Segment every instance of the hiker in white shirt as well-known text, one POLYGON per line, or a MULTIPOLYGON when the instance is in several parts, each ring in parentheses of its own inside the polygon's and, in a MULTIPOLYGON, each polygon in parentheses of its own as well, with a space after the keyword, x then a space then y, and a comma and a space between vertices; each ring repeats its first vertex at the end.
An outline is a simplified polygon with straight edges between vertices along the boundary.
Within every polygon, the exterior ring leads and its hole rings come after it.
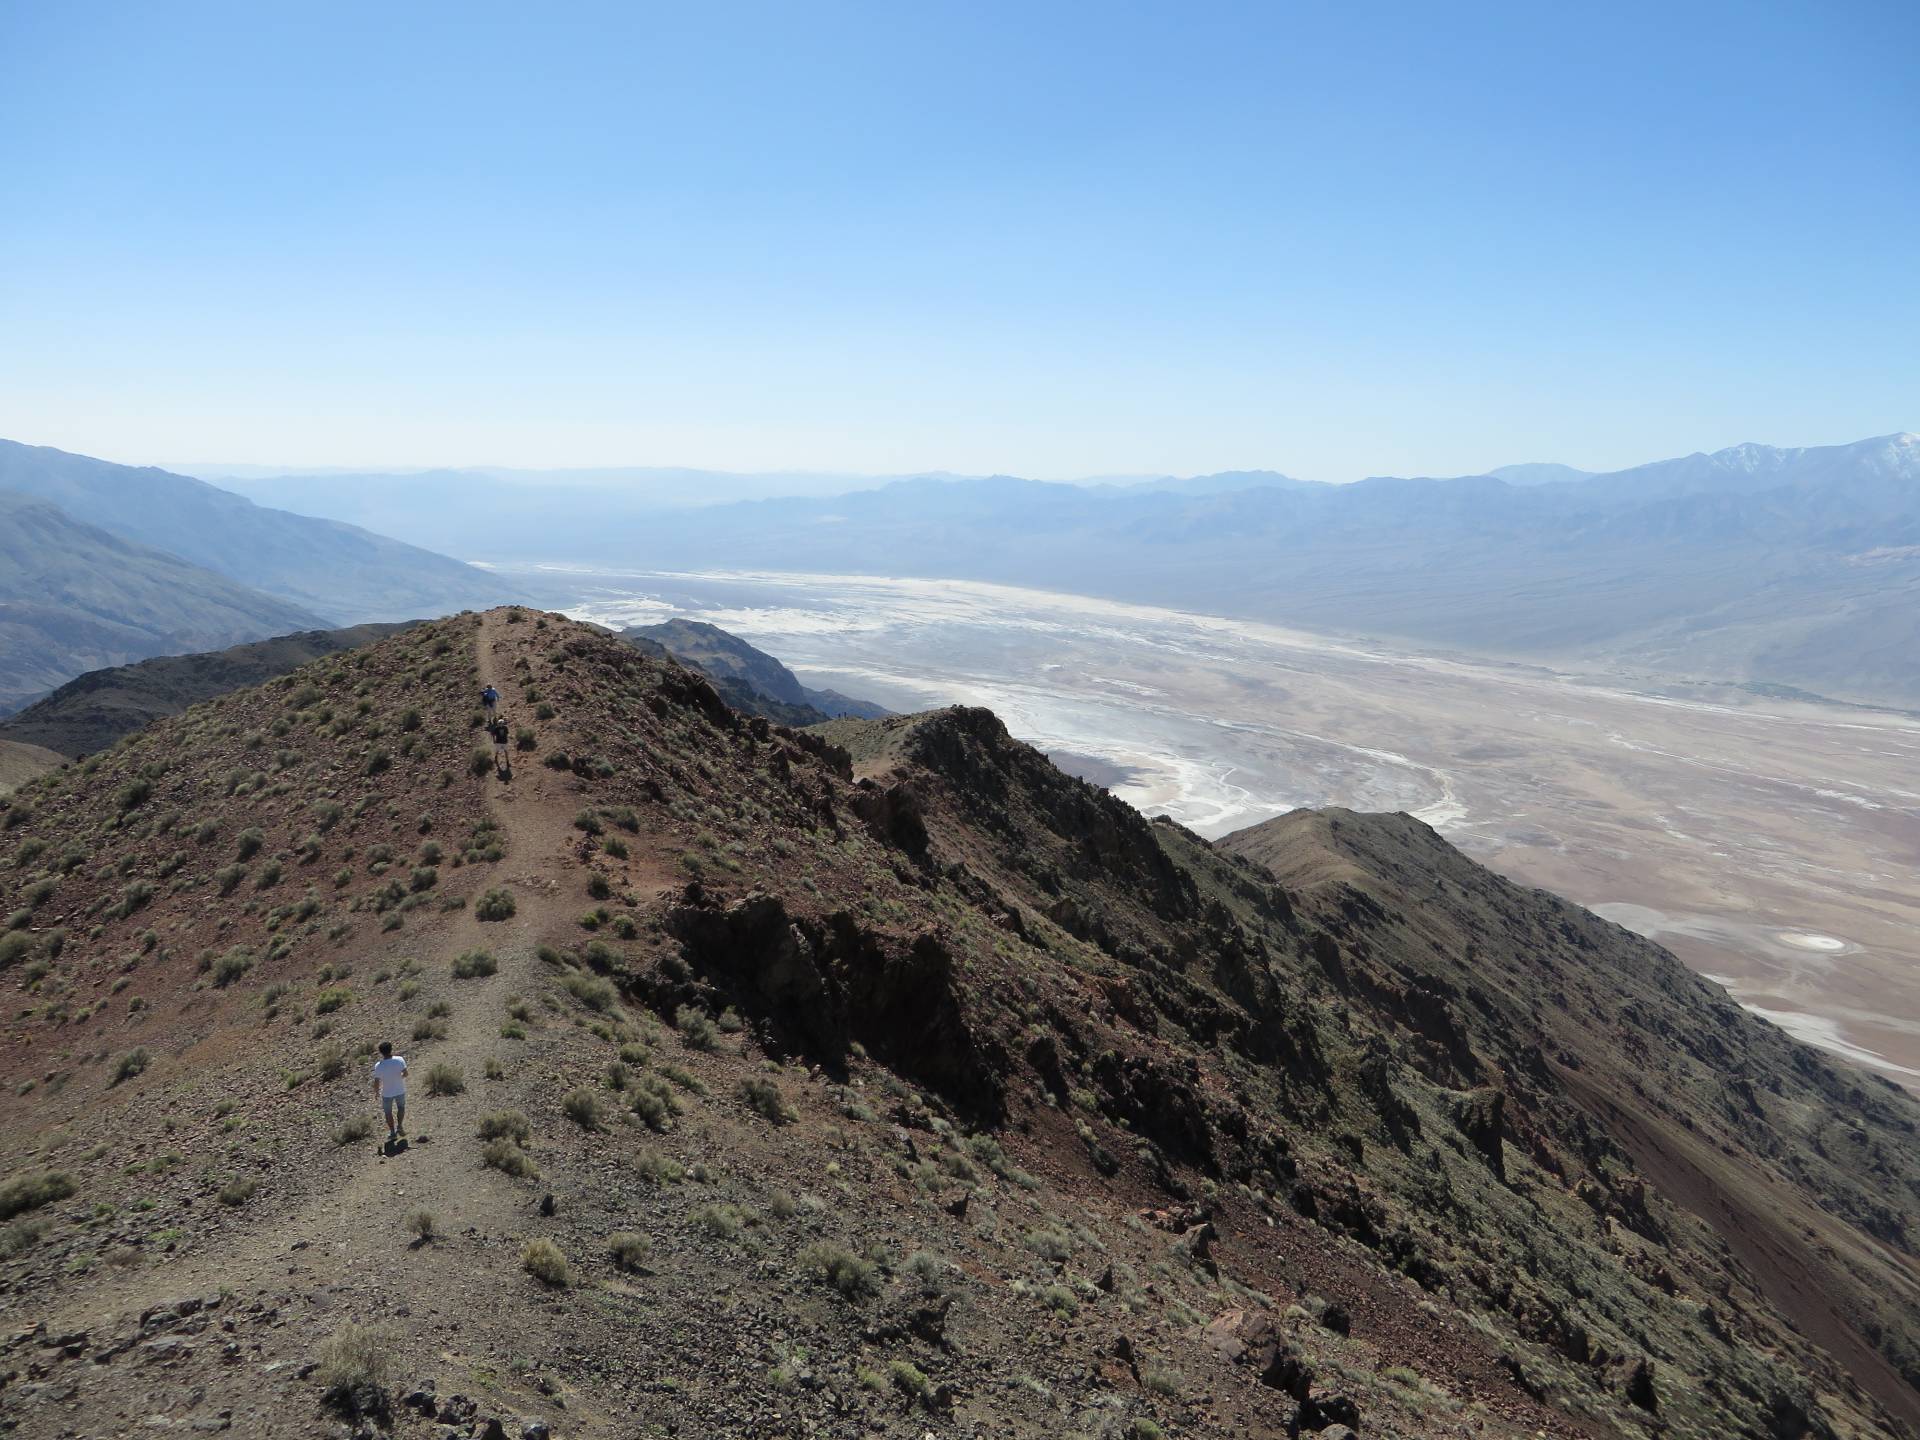
POLYGON ((382 1058, 372 1066, 374 1089, 389 1129, 389 1143, 405 1135, 406 1081, 408 1066, 403 1056, 394 1055, 392 1043, 382 1041, 379 1047, 382 1058))

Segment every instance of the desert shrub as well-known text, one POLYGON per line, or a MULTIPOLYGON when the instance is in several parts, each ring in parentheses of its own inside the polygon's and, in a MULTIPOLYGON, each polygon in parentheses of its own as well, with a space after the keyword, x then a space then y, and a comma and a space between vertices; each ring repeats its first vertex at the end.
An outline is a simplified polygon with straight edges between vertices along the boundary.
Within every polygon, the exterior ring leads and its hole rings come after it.
POLYGON ((876 1293, 879 1288, 878 1270, 872 1263, 830 1242, 814 1242, 801 1251, 798 1260, 803 1272, 818 1282, 827 1285, 849 1299, 856 1299, 876 1293))
POLYGON ((718 1039, 717 1029, 707 1015, 691 1007, 683 1007, 676 1013, 675 1022, 685 1044, 689 1048, 701 1051, 710 1051, 717 1047, 718 1039))
POLYGON ((888 1374, 892 1385, 913 1400, 924 1400, 931 1391, 931 1383, 925 1373, 910 1361, 903 1359, 889 1361, 888 1374))
POLYGON ((464 1072, 458 1067, 444 1062, 431 1066, 426 1073, 425 1082, 427 1093, 432 1096, 450 1096, 462 1093, 465 1089, 464 1072))
POLYGON ((652 1130, 662 1132, 669 1128, 674 1112, 674 1102, 671 1094, 657 1078, 643 1075, 637 1078, 632 1094, 630 1107, 634 1115, 652 1130))
POLYGON ((564 1288, 570 1283, 570 1272, 565 1256, 554 1242, 545 1238, 535 1238, 524 1247, 521 1258, 523 1268, 541 1282, 554 1288, 564 1288))
POLYGON ((1023 1244, 1041 1258, 1055 1262, 1063 1262, 1071 1257, 1073 1244, 1072 1238, 1061 1229, 1048 1227, 1028 1230, 1023 1237, 1023 1244))
POLYGON ((519 727, 515 733, 516 748, 522 752, 531 752, 536 748, 537 742, 536 734, 531 728, 519 727))
POLYGON ((512 894, 504 888, 494 887, 484 892, 476 903, 474 913, 477 919, 483 921, 503 921, 515 915, 516 907, 512 894))
POLYGON ((77 1187, 71 1175, 64 1172, 50 1171, 13 1176, 0 1186, 0 1220, 6 1220, 69 1197, 75 1193, 77 1187))
POLYGON ((411 1212, 405 1220, 406 1228, 422 1242, 430 1242, 435 1238, 438 1228, 437 1219, 431 1211, 420 1209, 411 1212))
POLYGON ((222 897, 231 895, 248 873, 243 865, 235 863, 222 867, 213 873, 218 893, 222 897))
POLYGON ((577 813, 573 823, 576 828, 589 835, 596 836, 602 834, 603 828, 600 818, 592 808, 584 808, 577 813))
POLYGON ((593 1010, 603 1012, 613 1008, 618 995, 612 984, 605 979, 577 972, 571 972, 562 979, 563 986, 573 997, 593 1010))
POLYGON ((123 815, 137 808, 150 797, 152 790, 151 784, 146 779, 136 779, 120 787, 114 795, 116 807, 123 815))
POLYGON ((337 1080, 345 1072, 347 1057, 345 1049, 337 1043, 330 1043, 321 1049, 316 1058, 316 1074, 324 1081, 337 1080))
POLYGON ((118 1085, 136 1077, 145 1071, 150 1062, 149 1052, 143 1047, 139 1047, 122 1056, 116 1068, 110 1085, 118 1085))
POLYGON ((243 976, 251 969, 253 962, 252 954, 242 947, 235 946, 212 963, 210 974, 215 987, 224 988, 243 976))
POLYGON ((432 865, 422 865, 413 868, 410 873, 410 888, 413 893, 420 893, 431 889, 437 884, 438 876, 437 868, 432 865))
POLYGON ((332 1143, 337 1147, 343 1147, 366 1140, 372 1133, 372 1119, 365 1115, 356 1115, 345 1120, 335 1127, 331 1134, 332 1143))
POLYGON ((527 1153, 510 1140, 503 1138, 489 1141, 481 1147, 481 1161, 484 1166, 497 1170, 511 1177, 524 1179, 537 1178, 539 1174, 538 1167, 527 1153))
POLYGON ((20 962, 31 951, 34 942, 30 935, 15 931, 0 935, 0 970, 4 970, 20 962))
POLYGON ((537 706, 535 711, 536 719, 543 721, 550 721, 556 717, 557 711, 549 702, 540 702, 537 706))
POLYGON ((490 952, 480 949, 465 951, 452 962, 451 971, 453 978, 460 979, 479 978, 494 975, 497 971, 497 962, 490 952))
POLYGON ((492 756, 489 750, 475 748, 471 754, 469 764, 470 773, 475 776, 483 776, 489 773, 495 767, 492 756))
POLYGON ((690 1072, 677 1065, 667 1064, 660 1067, 660 1076, 692 1094, 703 1097, 708 1094, 708 1087, 690 1072))
POLYGON ((740 1095, 750 1109, 766 1118, 776 1125, 784 1124, 793 1117, 779 1088, 772 1081, 756 1077, 741 1081, 740 1095))
POLYGON ((377 776, 390 768, 392 763, 391 753, 384 749, 375 749, 368 757, 363 768, 367 776, 377 776))
POLYGON ((227 1182, 217 1193, 217 1198, 221 1204, 231 1207, 238 1207, 250 1200, 257 1190, 257 1182, 248 1178, 236 1178, 227 1182))
POLYGON ((249 827, 241 832, 236 839, 236 859, 243 862, 251 859, 260 851, 264 843, 264 834, 258 827, 249 827))
POLYGON ((568 1092, 562 1099, 562 1108, 565 1114, 583 1128, 589 1130, 599 1130, 603 1124, 599 1097, 592 1089, 581 1087, 568 1092))
POLYGON ((349 1321, 323 1340, 317 1350, 317 1374, 330 1404, 355 1413, 382 1410, 387 1404, 385 1392, 398 1348, 398 1337, 388 1328, 362 1326, 349 1321))
POLYGON ((700 1207, 689 1213, 689 1221, 710 1237, 728 1241, 737 1240, 743 1231, 759 1224, 759 1217, 743 1207, 725 1202, 700 1207))
POLYGON ((330 1014, 344 1007, 352 998, 352 990, 342 987, 330 987, 319 992, 315 1001, 314 1008, 317 1014, 330 1014))
POLYGON ((550 768, 564 771, 572 768, 571 758, 563 751, 554 751, 548 753, 544 758, 544 763, 550 768))
POLYGON ((612 894, 612 887, 607 877, 596 872, 590 875, 587 885, 587 890, 590 897, 597 900, 608 900, 612 894))
POLYGON ((635 1271, 642 1268, 651 1251, 651 1242, 644 1236, 636 1232, 624 1231, 613 1234, 609 1239, 609 1251, 615 1268, 624 1271, 635 1271))
POLYGON ((318 831, 325 833, 331 830, 345 816, 345 807, 338 802, 330 799, 322 799, 314 801, 312 807, 318 831))
POLYGON ((488 1057, 484 1063, 483 1070, 486 1079, 493 1081, 505 1079, 505 1070, 501 1061, 493 1057, 488 1057))
POLYGON ((502 1110, 485 1114, 479 1123, 478 1134, 482 1140, 508 1139, 522 1145, 527 1144, 531 1137, 531 1126, 526 1116, 518 1110, 502 1110))
POLYGON ((685 1176, 684 1168, 675 1160, 651 1150, 643 1150, 635 1159, 635 1169, 644 1179, 661 1186, 679 1183, 685 1176))
POLYGON ((422 723, 422 716, 418 709, 409 708, 404 710, 399 720, 399 728, 404 732, 410 733, 420 730, 422 723))

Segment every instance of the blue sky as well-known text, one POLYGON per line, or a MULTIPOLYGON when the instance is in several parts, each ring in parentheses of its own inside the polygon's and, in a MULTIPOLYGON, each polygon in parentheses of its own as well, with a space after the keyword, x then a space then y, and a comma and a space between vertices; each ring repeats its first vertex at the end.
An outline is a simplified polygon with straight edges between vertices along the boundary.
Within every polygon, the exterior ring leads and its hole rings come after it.
POLYGON ((1907 3, 1065 5, 93 4, 0 0, 0 435, 121 459, 338 465, 647 464, 885 472, 935 468, 1054 476, 1273 467, 1311 478, 1458 472, 1540 458, 1601 469, 1733 442, 1828 443, 1920 425, 1920 8, 1907 3))

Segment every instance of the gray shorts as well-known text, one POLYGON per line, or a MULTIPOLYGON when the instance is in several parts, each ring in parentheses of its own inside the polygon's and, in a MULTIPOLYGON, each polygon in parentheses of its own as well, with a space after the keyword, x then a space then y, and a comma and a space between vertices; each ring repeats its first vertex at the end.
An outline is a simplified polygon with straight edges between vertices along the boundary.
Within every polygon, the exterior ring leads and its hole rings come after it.
POLYGON ((404 1093, 396 1096, 388 1096, 384 1095, 380 1097, 383 1116, 390 1128, 394 1125, 396 1111, 403 1118, 406 1104, 406 1097, 404 1093))

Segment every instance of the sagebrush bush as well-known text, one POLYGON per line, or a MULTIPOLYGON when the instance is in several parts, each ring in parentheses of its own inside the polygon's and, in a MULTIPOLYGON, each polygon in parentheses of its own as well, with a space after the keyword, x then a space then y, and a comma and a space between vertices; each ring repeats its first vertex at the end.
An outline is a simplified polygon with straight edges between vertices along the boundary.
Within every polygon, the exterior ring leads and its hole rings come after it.
POLYGON ((565 1256, 554 1242, 545 1238, 535 1238, 524 1247, 521 1258, 523 1268, 541 1282, 554 1288, 565 1288, 570 1282, 570 1270, 565 1256))
POLYGON ((682 1007, 675 1016, 675 1022, 684 1042, 689 1048, 701 1051, 710 1051, 716 1048, 718 1041, 718 1031, 709 1017, 701 1011, 688 1007, 682 1007))
POLYGON ((603 1012, 612 1008, 617 1001, 617 993, 611 983, 597 977, 575 972, 567 975, 562 982, 564 988, 575 998, 593 1010, 603 1012))
POLYGON ((412 1212, 406 1218, 406 1228, 422 1242, 432 1242, 438 1231, 438 1220, 431 1211, 420 1209, 412 1212))
POLYGON ((465 951, 452 962, 451 971, 453 978, 462 979, 487 977, 497 973, 497 962, 490 952, 482 949, 465 951))
POLYGON ((345 1120, 335 1127, 332 1133, 332 1143, 337 1147, 343 1147, 366 1140, 372 1133, 372 1122, 370 1116, 358 1115, 345 1120))
POLYGON ((392 1372, 399 1337, 385 1327, 366 1327, 348 1321, 322 1342, 317 1351, 317 1375, 331 1401, 358 1409, 363 1396, 382 1395, 392 1372))
POLYGON ((109 1086, 116 1086, 137 1076, 144 1072, 150 1063, 149 1052, 142 1046, 123 1055, 117 1066, 109 1086))
POLYGON ((643 1267, 651 1252, 651 1242, 644 1236, 636 1232, 624 1231, 613 1234, 609 1239, 609 1249, 615 1268, 624 1271, 636 1271, 643 1267))
POLYGON ((562 1106, 564 1113, 584 1129, 596 1131, 602 1127, 602 1117, 599 1096, 591 1089, 580 1087, 569 1092, 563 1097, 562 1106))
POLYGON ((0 1186, 0 1220, 5 1220, 69 1197, 76 1192, 77 1187, 71 1175, 65 1172, 50 1171, 13 1176, 0 1186))
POLYGON ((519 1110, 503 1110, 486 1114, 479 1123, 478 1134, 482 1140, 508 1139, 524 1146, 531 1139, 531 1127, 528 1118, 519 1110))
POLYGON ((481 1148, 481 1161, 484 1166, 497 1170, 511 1177, 524 1179, 537 1178, 540 1173, 538 1167, 529 1155, 510 1139, 502 1138, 489 1141, 481 1148))
POLYGON ((750 1078, 741 1082, 740 1089, 741 1097, 751 1109, 776 1125, 784 1124, 793 1117, 778 1086, 764 1078, 750 1078))
POLYGON ((474 913, 478 920, 492 922, 503 921, 513 916, 517 910, 513 895, 504 888, 494 887, 484 892, 475 904, 474 913))
POLYGON ((879 1292, 878 1268, 871 1262, 829 1242, 820 1241, 809 1245, 801 1251, 798 1259, 803 1272, 850 1299, 856 1299, 879 1292))
POLYGON ((257 1190, 257 1182, 249 1178, 237 1178, 227 1182, 218 1192, 217 1197, 221 1204, 231 1207, 238 1207, 250 1200, 257 1190))
POLYGON ((432 1096, 450 1096, 462 1093, 465 1088, 464 1074, 460 1067, 441 1062, 429 1068, 425 1077, 426 1092, 432 1096))

